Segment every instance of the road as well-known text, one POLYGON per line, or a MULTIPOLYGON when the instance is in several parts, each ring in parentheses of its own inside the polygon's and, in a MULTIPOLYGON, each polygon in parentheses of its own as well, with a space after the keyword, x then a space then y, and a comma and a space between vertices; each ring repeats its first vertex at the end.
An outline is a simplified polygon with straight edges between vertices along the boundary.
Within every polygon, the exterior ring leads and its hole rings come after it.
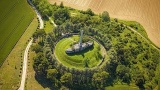
MULTIPOLYGON (((27 70, 27 66, 28 54, 29 49, 32 44, 33 39, 31 39, 31 40, 28 44, 26 48, 24 53, 23 66, 23 70, 22 75, 21 84, 18 90, 24 90, 26 77, 27 70)), ((35 11, 37 15, 38 19, 40 23, 40 28, 38 29, 43 29, 44 27, 44 23, 40 14, 36 8, 35 7, 30 0, 28 0, 28 2, 32 7, 35 11)))

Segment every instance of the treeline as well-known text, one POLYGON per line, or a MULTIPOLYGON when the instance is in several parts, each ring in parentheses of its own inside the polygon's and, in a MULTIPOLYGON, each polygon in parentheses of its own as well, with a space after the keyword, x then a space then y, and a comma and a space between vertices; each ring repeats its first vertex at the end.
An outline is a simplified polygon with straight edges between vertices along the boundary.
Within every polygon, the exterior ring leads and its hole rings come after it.
POLYGON ((99 68, 88 69, 80 70, 63 66, 63 65, 56 60, 53 54, 54 54, 54 47, 52 47, 54 43, 52 40, 51 36, 47 35, 42 31, 44 30, 39 30, 33 35, 36 43, 32 46, 32 50, 36 53, 36 55, 33 60, 34 60, 34 62, 33 66, 35 71, 36 71, 36 75, 43 77, 45 77, 48 82, 52 83, 52 87, 53 87, 56 89, 60 88, 63 85, 74 90, 75 89, 84 89, 95 90, 99 88, 99 89, 103 89, 103 87, 107 85, 106 81, 109 80, 109 76, 110 77, 108 72, 104 71, 99 68), (40 33, 42 34, 38 36, 35 34, 40 34, 40 33), (36 36, 38 37, 35 37, 36 36))
MULTIPOLYGON (((109 16, 108 12, 104 11, 101 15, 96 15, 89 9, 85 11, 78 11, 79 15, 71 16, 70 9, 72 8, 64 7, 62 2, 59 6, 55 4, 51 6, 53 8, 51 9, 52 13, 51 16, 53 17, 55 22, 58 26, 54 28, 53 33, 45 34, 44 30, 39 30, 33 34, 34 39, 37 44, 32 47, 32 50, 36 52, 36 57, 34 57, 34 65, 33 65, 37 75, 41 75, 51 82, 53 87, 58 89, 63 85, 71 89, 75 90, 80 90, 84 89, 89 90, 100 89, 104 89, 104 87, 109 85, 113 85, 119 82, 124 83, 130 84, 134 84, 138 86, 142 89, 148 89, 146 90, 154 89, 158 83, 160 75, 157 67, 159 63, 160 59, 159 52, 150 45, 138 35, 132 31, 127 28, 124 24, 119 22, 118 19, 111 20, 109 16), (84 33, 97 39, 105 48, 109 57, 108 59, 109 63, 105 62, 102 67, 93 70, 89 69, 79 70, 72 68, 72 69, 64 66, 57 61, 54 56, 54 47, 58 39, 62 37, 62 32, 63 34, 70 33, 79 33, 80 30, 84 30, 84 33)), ((41 1, 46 1, 44 0, 38 0, 41 1)))

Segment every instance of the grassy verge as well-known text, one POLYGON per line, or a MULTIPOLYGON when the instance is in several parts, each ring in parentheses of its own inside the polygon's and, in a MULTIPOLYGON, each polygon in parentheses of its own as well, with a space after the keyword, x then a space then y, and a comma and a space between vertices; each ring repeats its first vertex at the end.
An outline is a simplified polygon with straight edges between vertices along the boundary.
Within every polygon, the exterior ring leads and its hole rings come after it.
POLYGON ((29 26, 25 32, 15 46, 3 64, 0 69, 0 82, 1 80, 0 90, 15 90, 19 88, 20 84, 21 76, 22 72, 22 68, 23 58, 24 51, 27 45, 29 39, 32 35, 32 33, 34 33, 38 25, 36 17, 29 26))
POLYGON ((51 20, 47 19, 45 21, 44 29, 46 33, 49 33, 53 31, 54 27, 54 25, 49 21, 51 20))

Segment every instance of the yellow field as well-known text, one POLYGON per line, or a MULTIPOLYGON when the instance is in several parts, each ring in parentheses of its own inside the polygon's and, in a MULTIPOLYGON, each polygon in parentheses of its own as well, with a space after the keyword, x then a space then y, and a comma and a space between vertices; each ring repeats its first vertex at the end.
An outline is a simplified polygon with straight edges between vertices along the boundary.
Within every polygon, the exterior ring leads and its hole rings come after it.
POLYGON ((94 12, 98 13, 97 14, 102 12, 106 10, 107 11, 110 13, 111 17, 128 20, 131 20, 136 21, 142 24, 144 27, 148 35, 148 36, 151 40, 153 42, 158 46, 160 47, 160 37, 159 39, 160 33, 160 24, 159 26, 160 20, 160 0, 48 0, 52 5, 55 1, 56 2, 59 4, 61 2, 65 3, 64 4, 64 5, 72 7, 78 9, 83 10, 81 9, 86 10, 87 8, 91 8, 94 12))

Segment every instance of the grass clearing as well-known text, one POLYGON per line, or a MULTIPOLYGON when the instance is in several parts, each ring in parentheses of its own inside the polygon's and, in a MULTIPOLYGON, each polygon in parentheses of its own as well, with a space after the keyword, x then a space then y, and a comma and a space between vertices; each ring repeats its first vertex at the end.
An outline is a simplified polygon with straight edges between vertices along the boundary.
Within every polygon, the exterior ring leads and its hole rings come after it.
POLYGON ((23 58, 24 51, 26 47, 28 42, 27 42, 32 35, 32 33, 34 33, 38 25, 38 22, 36 18, 35 18, 26 30, 25 32, 19 40, 11 52, 8 56, 3 64, 0 69, 0 82, 1 80, 0 90, 17 90, 20 85, 21 76, 22 72, 22 68, 23 58))
POLYGON ((45 20, 44 32, 45 31, 47 33, 53 32, 54 26, 50 21, 48 18, 47 20, 45 20))
POLYGON ((84 61, 85 59, 89 59, 89 67, 95 67, 97 65, 101 62, 102 57, 101 52, 102 54, 101 50, 98 50, 99 45, 95 40, 94 43, 94 47, 83 51, 79 53, 77 53, 73 55, 71 54, 72 55, 67 55, 65 52, 66 49, 70 47, 70 43, 71 45, 74 41, 78 41, 79 40, 79 36, 75 35, 77 36, 68 37, 70 38, 65 38, 59 41, 56 46, 55 49, 55 54, 58 59, 61 62, 65 65, 71 68, 75 68, 82 69, 84 68, 84 61))
POLYGON ((0 3, 0 12, 1 10, 0 19, 0 32, 1 30, 0 37, 0 66, 1 66, 8 55, 14 47, 17 42, 24 32, 33 19, 34 15, 33 10, 32 11, 28 4, 26 0, 11 0, 13 1, 7 0, 1 0, 0 3))
POLYGON ((113 85, 115 86, 110 86, 105 88, 105 90, 138 90, 140 89, 136 86, 123 85, 113 85))

